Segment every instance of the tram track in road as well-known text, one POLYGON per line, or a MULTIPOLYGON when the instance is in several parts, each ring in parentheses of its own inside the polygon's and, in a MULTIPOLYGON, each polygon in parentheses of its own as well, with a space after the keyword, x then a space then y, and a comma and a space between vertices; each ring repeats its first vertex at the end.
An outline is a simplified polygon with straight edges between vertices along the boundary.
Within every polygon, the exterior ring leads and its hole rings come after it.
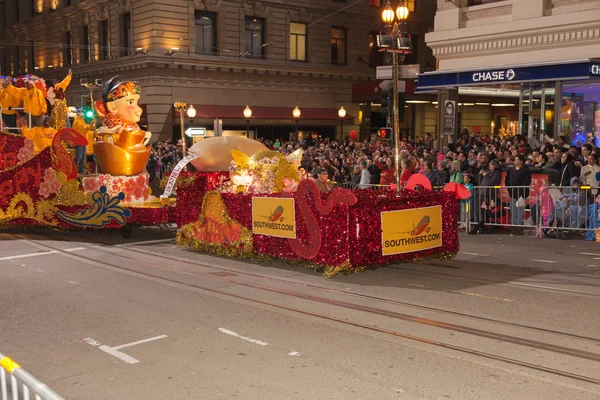
MULTIPOLYGON (((351 321, 279 303, 237 294, 155 274, 125 267, 79 254, 69 253, 60 249, 16 235, 14 236, 36 247, 47 250, 53 250, 69 258, 102 268, 128 274, 139 278, 199 292, 210 293, 286 311, 346 325, 454 351, 529 369, 584 382, 600 385, 600 379, 508 357, 437 340, 431 339, 355 321, 351 321)), ((283 295, 324 303, 372 314, 376 314, 429 326, 452 330, 489 339, 533 348, 550 352, 593 361, 600 361, 600 355, 595 353, 502 334, 446 323, 441 321, 429 320, 372 307, 362 306, 337 300, 326 299, 315 296, 236 281, 235 279, 217 279, 237 285, 251 287, 257 290, 274 292, 283 295)), ((193 275, 206 277, 211 275, 205 274, 197 274, 175 268, 166 268, 158 264, 105 251, 111 255, 125 258, 138 263, 165 270, 173 270, 193 275)), ((578 338, 578 336, 557 332, 557 334, 578 338)), ((597 339, 580 337, 584 340, 598 341, 597 339)), ((249 274, 261 277, 261 275, 249 274)), ((531 328, 536 330, 540 328, 531 328)))
MULTIPOLYGON (((523 324, 454 311, 397 300, 337 289, 325 286, 262 274, 258 274, 233 268, 222 267, 191 259, 131 247, 131 244, 116 244, 93 240, 88 241, 100 246, 99 248, 110 254, 117 255, 117 253, 106 251, 107 247, 125 248, 129 251, 162 259, 187 264, 192 264, 217 271, 228 272, 281 283, 301 287, 368 300, 431 312, 471 319, 483 322, 492 323, 514 328, 519 328, 557 336, 586 341, 600 345, 600 337, 596 338, 523 324)), ((119 257, 136 262, 195 276, 205 276, 205 273, 196 273, 173 267, 169 267, 118 253, 119 257)), ((405 269, 409 271, 418 272, 410 269, 405 269)), ((523 285, 522 289, 529 289, 523 285)), ((402 268, 393 266, 390 268, 402 268)), ((504 283, 503 280, 496 283, 504 283)))
MULTIPOLYGON (((183 269, 143 260, 126 255, 108 251, 107 247, 114 247, 122 249, 126 248, 128 251, 150 256, 160 259, 186 264, 192 264, 218 271, 233 273, 285 284, 296 286, 373 301, 436 313, 471 319, 483 322, 496 324, 514 328, 519 328, 557 336, 586 341, 600 345, 600 338, 591 337, 534 326, 501 320, 482 316, 464 313, 397 300, 348 291, 315 284, 249 272, 237 269, 212 265, 201 261, 135 248, 127 244, 117 245, 97 240, 87 240, 97 245, 96 249, 99 249, 109 254, 116 256, 138 263, 145 264, 149 266, 197 277, 204 276, 208 274, 188 271, 183 269)), ((434 326, 440 326, 443 322, 430 320, 434 326)), ((16 235, 19 239, 30 240, 20 236, 16 235)), ((402 269, 408 271, 419 273, 411 269, 402 269)), ((231 282, 242 285, 245 283, 231 282)), ((506 281, 499 281, 495 283, 503 283, 506 281)), ((391 266, 394 268, 401 269, 403 268, 391 266)), ((528 289, 527 285, 521 288, 528 289)), ((208 276, 215 278, 209 274, 208 276)))

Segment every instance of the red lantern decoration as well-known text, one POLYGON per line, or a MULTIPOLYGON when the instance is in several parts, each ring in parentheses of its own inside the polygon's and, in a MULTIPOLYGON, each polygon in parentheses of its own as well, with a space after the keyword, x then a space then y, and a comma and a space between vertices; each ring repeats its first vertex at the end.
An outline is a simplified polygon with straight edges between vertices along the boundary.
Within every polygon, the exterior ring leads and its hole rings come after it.
POLYGON ((349 138, 352 140, 356 140, 358 137, 358 132, 354 130, 353 130, 349 132, 349 138))

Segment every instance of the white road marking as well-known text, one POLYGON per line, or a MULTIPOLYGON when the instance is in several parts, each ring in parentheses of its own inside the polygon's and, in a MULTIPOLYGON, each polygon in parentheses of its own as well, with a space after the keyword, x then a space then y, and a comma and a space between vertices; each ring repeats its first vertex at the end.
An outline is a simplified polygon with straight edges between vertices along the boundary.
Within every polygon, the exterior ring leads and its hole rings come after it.
POLYGON ((265 346, 269 345, 268 343, 255 339, 243 336, 237 333, 223 328, 219 328, 218 330, 223 333, 249 342, 263 346, 265 346))
POLYGON ((532 259, 532 261, 536 262, 547 263, 557 263, 557 261, 547 260, 532 259))
POLYGON ((507 282, 508 284, 522 286, 537 288, 550 289, 550 290, 566 292, 571 293, 581 294, 588 295, 596 295, 592 293, 591 293, 572 290, 568 289, 564 289, 539 285, 529 284, 518 282, 507 282))
POLYGON ((461 252, 461 253, 466 255, 481 256, 489 256, 489 254, 483 254, 468 252, 461 252))
POLYGON ((596 253, 579 253, 582 255, 598 256, 600 256, 600 254, 596 253))
POLYGON ((42 252, 30 253, 12 256, 2 257, 0 257, 0 261, 17 259, 24 258, 40 256, 59 253, 62 251, 71 252, 83 250, 86 248, 82 247, 75 247, 77 248, 72 248, 61 250, 54 250, 42 252))
POLYGON ((293 356, 301 356, 301 354, 299 352, 295 351, 290 351, 292 352, 288 353, 288 355, 293 356))
POLYGON ((133 346, 140 344, 149 342, 161 339, 166 338, 169 336, 167 335, 162 335, 158 336, 130 343, 117 346, 114 346, 113 349, 120 349, 133 346))
POLYGON ((586 265, 589 267, 598 267, 598 265, 586 265))
POLYGON ((96 347, 104 352, 113 356, 129 364, 135 364, 140 362, 136 359, 118 350, 120 349, 133 346, 168 337, 167 335, 161 335, 154 337, 113 347, 103 345, 97 341, 89 337, 84 339, 84 341, 92 346, 96 347))
POLYGON ((169 239, 162 239, 146 241, 141 241, 137 242, 127 243, 117 246, 119 247, 124 247, 137 245, 150 244, 155 244, 171 242, 175 241, 174 237, 169 239))
POLYGON ((135 364, 140 362, 136 359, 130 356, 115 349, 105 345, 102 345, 97 348, 129 364, 135 364))

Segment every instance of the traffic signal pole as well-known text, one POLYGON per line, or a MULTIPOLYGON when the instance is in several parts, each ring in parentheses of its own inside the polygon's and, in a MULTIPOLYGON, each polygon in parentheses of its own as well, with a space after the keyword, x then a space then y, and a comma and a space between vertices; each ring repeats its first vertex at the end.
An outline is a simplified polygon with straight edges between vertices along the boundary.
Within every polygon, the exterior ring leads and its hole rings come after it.
POLYGON ((392 72, 393 81, 392 106, 392 128, 395 152, 395 166, 396 186, 396 190, 398 197, 400 194, 400 161, 399 154, 400 132, 400 123, 398 105, 398 94, 399 72, 398 52, 392 52, 392 59, 393 63, 392 72))

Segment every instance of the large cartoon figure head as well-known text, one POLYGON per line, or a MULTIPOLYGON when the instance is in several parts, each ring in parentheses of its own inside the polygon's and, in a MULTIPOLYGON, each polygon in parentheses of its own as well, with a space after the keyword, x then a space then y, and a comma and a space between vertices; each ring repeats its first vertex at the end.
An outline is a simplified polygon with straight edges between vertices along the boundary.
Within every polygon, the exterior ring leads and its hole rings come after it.
POLYGON ((137 83, 129 81, 122 81, 118 75, 106 82, 103 92, 103 101, 107 112, 118 115, 124 120, 131 123, 135 123, 139 122, 142 114, 142 110, 138 105, 141 91, 140 87, 137 83))

